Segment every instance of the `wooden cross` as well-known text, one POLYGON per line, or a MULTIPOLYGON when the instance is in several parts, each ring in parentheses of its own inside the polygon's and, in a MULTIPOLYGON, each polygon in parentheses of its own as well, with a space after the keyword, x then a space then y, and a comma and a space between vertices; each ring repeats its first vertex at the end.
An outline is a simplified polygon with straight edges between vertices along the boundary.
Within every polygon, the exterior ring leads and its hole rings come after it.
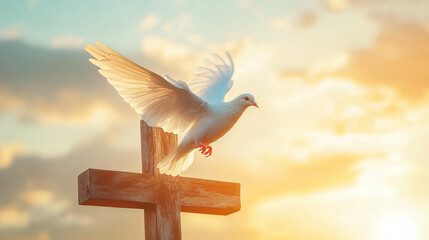
POLYGON ((181 239, 181 229, 180 212, 203 213, 221 215, 227 215, 239 211, 241 206, 240 199, 240 184, 234 183, 183 177, 174 177, 166 175, 161 175, 156 167, 159 161, 177 146, 177 135, 163 132, 162 128, 151 128, 144 122, 140 121, 141 137, 142 173, 136 173, 90 169, 78 175, 78 192, 80 205, 89 205, 115 207, 144 209, 145 240, 154 240, 181 239))

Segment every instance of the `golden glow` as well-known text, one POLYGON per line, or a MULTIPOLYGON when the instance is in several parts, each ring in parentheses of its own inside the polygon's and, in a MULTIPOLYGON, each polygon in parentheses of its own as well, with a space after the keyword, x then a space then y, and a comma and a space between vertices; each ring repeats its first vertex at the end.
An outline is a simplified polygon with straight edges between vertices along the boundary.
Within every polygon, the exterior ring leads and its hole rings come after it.
POLYGON ((27 17, 35 21, 20 20, 25 12, 5 16, 18 16, 13 20, 23 25, 15 27, 12 20, 0 28, 0 38, 14 41, 24 51, 5 56, 23 56, 19 63, 10 63, 10 57, 3 57, 2 71, 16 65, 15 72, 0 73, 0 174, 7 189, 0 189, 0 235, 17 227, 29 234, 10 239, 57 239, 64 229, 70 239, 83 239, 94 236, 104 239, 112 238, 112 232, 125 235, 115 239, 136 239, 143 231, 141 210, 134 219, 127 210, 78 206, 76 196, 76 174, 87 168, 95 168, 140 172, 138 115, 91 66, 80 45, 96 40, 108 43, 118 52, 158 74, 188 81, 199 65, 213 53, 230 52, 235 64, 234 85, 226 97, 227 102, 243 92, 253 93, 260 108, 249 108, 233 128, 221 139, 213 144, 213 155, 208 159, 198 153, 193 164, 183 175, 193 177, 241 183, 241 211, 226 217, 182 213, 182 239, 229 240, 313 240, 424 240, 429 239, 429 192, 429 56, 428 1, 358 0, 278 1, 189 1, 175 0, 170 3, 138 1, 131 1, 118 7, 114 1, 106 1, 95 9, 73 7, 59 21, 57 7, 63 3, 51 4, 41 1, 27 17), (34 53, 66 60, 46 59, 46 68, 34 61, 34 53), (77 28, 65 22, 72 14, 77 28), (63 33, 52 24, 66 27, 63 33), (142 6, 122 11, 133 4, 142 6), (77 231, 65 230, 73 225, 77 231), (140 224, 135 229, 131 222, 140 224), (65 74, 72 78, 60 78, 65 74))
POLYGON ((416 224, 407 217, 399 216, 392 216, 382 220, 380 223, 379 235, 377 240, 405 240, 403 239, 412 240, 418 240, 420 239, 417 234, 416 224))
POLYGON ((23 200, 29 204, 35 206, 47 205, 48 204, 53 200, 53 194, 51 191, 43 190, 32 190, 25 192, 22 196, 23 200))
POLYGON ((349 4, 349 0, 326 0, 327 3, 329 7, 333 10, 341 10, 345 9, 348 5, 349 4))
POLYGON ((22 143, 16 142, 11 142, 0 146, 0 170, 9 167, 12 163, 15 157, 21 154, 23 154, 27 152, 26 147, 22 143))
POLYGON ((30 220, 30 216, 27 212, 21 211, 15 206, 11 206, 4 209, 0 210, 0 229, 6 228, 21 228, 26 227, 30 220))

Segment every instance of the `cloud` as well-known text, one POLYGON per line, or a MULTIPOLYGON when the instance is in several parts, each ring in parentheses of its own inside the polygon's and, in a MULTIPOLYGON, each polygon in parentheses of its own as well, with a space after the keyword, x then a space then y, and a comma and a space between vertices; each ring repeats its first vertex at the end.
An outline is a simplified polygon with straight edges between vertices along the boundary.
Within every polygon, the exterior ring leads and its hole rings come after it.
MULTIPOLYGON (((24 191, 18 198, 18 195, 13 204, 20 207, 11 209, 7 207, 4 211, 5 213, 14 214, 15 218, 14 222, 17 222, 17 220, 25 221, 25 225, 21 225, 24 227, 57 218, 63 214, 69 207, 69 202, 63 199, 59 199, 55 195, 51 190, 43 189, 32 189, 24 191)), ((1 227, 1 220, 0 222, 0 229, 1 227)), ((24 224, 21 221, 20 224, 24 224)))
POLYGON ((176 17, 171 21, 164 24, 162 28, 163 32, 168 33, 174 32, 178 34, 179 35, 183 33, 184 32, 189 33, 189 29, 187 29, 191 26, 192 22, 192 15, 188 13, 182 13, 176 17))
POLYGON ((0 38, 1 40, 8 41, 21 39, 23 37, 23 33, 22 28, 23 28, 21 23, 17 23, 4 27, 5 28, 1 29, 0 38))
MULTIPOLYGON (((379 236, 380 228, 378 227, 385 217, 402 211, 410 213, 410 209, 405 209, 396 201, 388 197, 375 193, 365 193, 357 189, 343 189, 345 190, 326 192, 317 194, 280 198, 269 200, 262 202, 253 209, 251 217, 252 225, 259 233, 264 235, 266 239, 314 239, 314 235, 319 239, 374 239, 379 236), (360 230, 365 228, 365 232, 360 230)), ((411 222, 415 221, 414 217, 412 214, 407 220, 411 222)))
POLYGON ((118 118, 131 118, 136 116, 133 110, 122 99, 88 61, 89 56, 83 50, 79 51, 64 49, 52 49, 42 48, 25 44, 19 41, 2 41, 0 45, 0 50, 4 53, 0 55, 0 113, 5 114, 12 111, 16 111, 22 121, 31 122, 65 124, 82 124, 96 121, 111 122, 118 118))
MULTIPOLYGON (((193 172, 194 176, 241 182, 243 210, 226 218, 202 215, 183 214, 183 228, 184 238, 197 238, 205 233, 208 239, 267 239, 311 239, 316 235, 326 239, 350 239, 352 229, 371 229, 384 213, 379 208, 399 198, 392 193, 396 188, 384 188, 390 181, 401 182, 405 173, 401 169, 408 165, 395 164, 396 159, 385 159, 397 154, 396 149, 409 139, 398 126, 413 126, 415 119, 422 118, 419 112, 410 111, 405 118, 403 110, 390 112, 389 108, 399 107, 393 103, 397 95, 340 78, 325 78, 318 82, 308 83, 299 78, 281 81, 271 63, 276 61, 267 49, 271 46, 255 46, 245 42, 234 49, 246 48, 233 56, 236 64, 235 85, 229 97, 246 90, 254 93, 262 108, 247 111, 237 125, 215 146, 213 159, 198 159, 186 174, 193 172), (355 191, 348 192, 355 184, 363 187, 355 191), (377 217, 367 221, 366 214, 377 217), (276 196, 272 202, 264 196, 276 196)), ((76 202, 76 176, 88 167, 96 167, 106 169, 140 171, 138 150, 121 151, 108 141, 112 138, 121 141, 117 136, 110 137, 104 135, 83 142, 69 153, 60 157, 48 158, 24 155, 0 175, 0 189, 6 189, 7 193, 0 196, 0 206, 8 206, 18 199, 28 205, 44 206, 43 202, 67 200, 69 205, 57 214, 19 232, 12 232, 14 236, 29 235, 49 229, 53 239, 109 239, 142 238, 142 211, 135 210, 78 206, 76 202)), ((100 77, 99 85, 90 85, 87 76, 77 75, 65 80, 56 77, 49 81, 37 81, 44 86, 42 99, 55 101, 41 104, 40 97, 25 91, 24 87, 35 89, 31 81, 20 82, 21 78, 7 86, 13 94, 5 105, 18 104, 15 98, 35 103, 45 114, 58 111, 58 116, 65 116, 73 109, 79 110, 79 104, 85 106, 99 91, 101 100, 111 96, 103 91, 105 80, 100 77), (45 89, 56 81, 62 82, 52 87, 53 95, 45 89), (55 105, 56 99, 61 99, 61 104, 55 105), (60 106, 66 106, 67 111, 61 111, 60 106)), ((145 49, 145 56, 149 56, 148 67, 164 71, 173 71, 174 67, 166 69, 160 64, 186 63, 181 70, 194 69, 196 65, 190 63, 201 56, 186 45, 156 37, 152 40, 165 40, 155 52, 145 49), (187 49, 185 54, 163 55, 167 48, 178 45, 187 49)), ((358 239, 368 239, 366 232, 357 232, 358 239)), ((328 70, 334 72, 348 64, 349 60, 343 64, 328 70)), ((52 69, 50 74, 41 76, 64 76, 52 69)), ((87 55, 70 62, 86 62, 87 55)), ((8 238, 7 232, 0 232, 0 238, 8 238)), ((72 51, 68 51, 62 57, 70 57, 72 51)), ((424 184, 420 184, 419 190, 424 192, 424 184)), ((86 68, 75 68, 88 73, 86 68)), ((111 104, 116 108, 122 105, 111 104)))
POLYGON ((299 14, 296 20, 296 25, 299 27, 306 28, 314 26, 317 22, 318 19, 316 14, 314 11, 308 10, 306 10, 299 14))
POLYGON ((157 16, 153 14, 149 14, 151 15, 147 15, 141 22, 140 26, 140 30, 146 31, 152 28, 158 24, 159 20, 158 16, 157 16))
POLYGON ((93 225, 93 219, 87 215, 81 214, 82 215, 77 215, 71 212, 70 212, 60 219, 60 223, 66 225, 75 225, 85 227, 90 226, 92 223, 93 225))
POLYGON ((291 29, 291 24, 289 20, 289 19, 282 17, 278 17, 271 19, 268 23, 268 25, 272 28, 276 30, 287 31, 291 29))
POLYGON ((21 98, 10 95, 11 94, 3 90, 2 92, 0 89, 0 113, 11 110, 15 108, 23 108, 25 105, 25 101, 21 98))
POLYGON ((189 33, 187 36, 189 42, 197 44, 197 43, 201 43, 204 40, 202 36, 198 34, 194 33, 189 33))
POLYGON ((156 36, 148 36, 143 39, 141 44, 143 53, 150 58, 155 61, 159 65, 164 67, 158 68, 150 68, 157 73, 158 70, 161 75, 166 74, 175 79, 188 79, 194 70, 196 65, 197 59, 197 54, 192 51, 188 46, 180 43, 156 36))
POLYGON ((10 206, 0 210, 0 230, 6 229, 23 228, 24 228, 29 224, 30 220, 30 216, 27 212, 19 210, 16 206, 10 206))
MULTIPOLYGON (((422 237, 429 232, 425 230, 424 223, 428 221, 428 210, 423 203, 427 198, 421 198, 428 192, 423 190, 428 174, 421 178, 427 166, 421 162, 422 157, 410 156, 407 149, 411 146, 421 150, 415 155, 426 156, 421 144, 415 147, 416 143, 425 139, 416 139, 410 143, 408 139, 413 135, 406 131, 402 142, 395 147, 384 147, 385 143, 379 143, 379 148, 385 149, 386 155, 365 156, 363 160, 356 156, 339 156, 337 163, 325 162, 327 168, 332 168, 332 172, 327 173, 328 178, 339 179, 346 175, 344 183, 332 188, 298 192, 294 194, 284 191, 283 196, 277 195, 273 198, 268 198, 256 204, 252 211, 252 225, 270 239, 313 239, 315 234, 322 239, 372 239, 386 233, 385 225, 390 224, 392 217, 413 226, 412 235, 417 235, 417 230, 421 231, 422 237), (416 168, 421 170, 422 175, 415 174, 411 170, 414 163, 416 168), (288 231, 280 230, 281 225, 288 226, 288 231), (368 229, 361 233, 356 229, 368 229), (419 204, 416 199, 423 200, 419 204)), ((314 166, 314 173, 309 169, 308 175, 295 167, 290 166, 284 170, 285 180, 285 189, 293 188, 294 184, 289 184, 286 180, 294 182, 302 190, 306 190, 304 178, 312 179, 309 186, 320 186, 319 181, 323 182, 327 179, 322 176, 327 169, 313 160, 308 162, 309 166, 314 166)), ((395 230, 398 236, 402 227, 408 228, 407 224, 395 230)), ((264 189, 264 195, 270 190, 264 189)), ((268 181, 273 182, 271 177, 268 181)))
POLYGON ((39 4, 39 0, 27 0, 27 4, 29 9, 33 9, 39 4))
MULTIPOLYGON (((0 209, 0 230, 4 229, 25 228, 31 225, 54 218, 57 218, 70 206, 66 200, 60 200, 55 197, 53 192, 45 189, 31 189, 20 194, 20 197, 14 195, 15 201, 10 205, 0 209)), ((5 190, 2 194, 6 194, 5 190)))
MULTIPOLYGON (((353 185, 361 172, 354 169, 354 165, 368 157, 355 154, 340 154, 328 155, 325 153, 320 153, 311 156, 305 161, 278 161, 285 163, 278 167, 284 171, 283 179, 274 181, 280 183, 281 187, 277 186, 277 194, 292 194, 302 194, 320 191, 326 191, 327 189, 340 188, 353 185)), ((270 198, 271 196, 267 194, 264 197, 270 198)))
POLYGON ((398 159, 407 163, 402 166, 406 171, 402 177, 390 178, 389 182, 397 187, 400 194, 408 200, 415 206, 421 206, 425 209, 429 198, 429 193, 427 190, 427 183, 429 180, 429 174, 427 170, 429 169, 429 163, 426 158, 429 154, 428 148, 425 145, 429 139, 429 127, 426 120, 429 118, 429 114, 426 105, 418 112, 423 113, 425 114, 419 118, 419 122, 414 122, 410 127, 408 140, 401 149, 402 155, 398 155, 398 159))
POLYGON ((68 200, 58 198, 52 190, 35 188, 26 190, 21 193, 18 201, 22 206, 22 211, 25 211, 30 214, 31 218, 31 223, 29 224, 34 224, 52 219, 58 218, 64 214, 70 208, 70 204, 68 200))
POLYGON ((167 61, 176 61, 180 60, 185 59, 191 56, 191 50, 184 45, 179 44, 173 41, 154 36, 147 36, 142 41, 142 48, 145 53, 151 56, 160 56, 158 57, 167 61))
POLYGON ((323 0, 324 6, 331 10, 336 11, 343 10, 347 7, 348 7, 350 1, 348 0, 323 0))
POLYGON ((249 44, 247 40, 226 42, 222 44, 216 44, 204 42, 207 49, 204 53, 201 53, 190 47, 190 46, 201 42, 202 36, 195 34, 188 33, 185 38, 193 43, 187 44, 183 42, 171 40, 154 35, 147 36, 142 40, 141 45, 144 56, 146 56, 156 64, 152 65, 145 65, 153 71, 161 75, 168 75, 174 79, 180 79, 185 81, 189 81, 198 66, 203 64, 203 59, 210 56, 207 52, 217 53, 221 55, 226 51, 227 51, 235 58, 239 56, 242 51, 249 44))
POLYGON ((22 199, 27 203, 32 206, 41 206, 48 205, 52 202, 53 198, 53 192, 47 190, 35 189, 36 190, 31 190, 26 192, 22 194, 22 199))
POLYGON ((173 24, 169 23, 167 23, 163 25, 163 28, 162 28, 165 33, 168 33, 172 31, 174 27, 173 24))
POLYGON ((354 6, 378 5, 383 4, 389 4, 389 3, 393 5, 397 4, 398 2, 402 2, 407 4, 419 2, 423 2, 420 0, 410 0, 412 1, 404 0, 321 0, 322 5, 326 8, 332 11, 341 11, 354 6))
POLYGON ((292 78, 303 79, 310 81, 321 81, 328 78, 336 78, 353 81, 368 87, 391 89, 407 100, 414 102, 424 99, 427 95, 429 88, 429 81, 427 81, 429 74, 429 36, 429 30, 419 23, 401 21, 392 16, 376 14, 371 17, 379 24, 380 30, 374 41, 373 45, 367 48, 353 50, 346 53, 342 53, 318 66, 306 69, 301 69, 289 70, 282 73, 281 76, 288 79, 292 78))
POLYGON ((26 153, 26 146, 21 143, 17 142, 10 142, 0 146, 0 170, 7 168, 11 165, 16 157, 25 153, 26 153))
POLYGON ((318 18, 317 14, 313 11, 308 9, 293 15, 295 16, 283 16, 271 18, 268 22, 268 26, 274 30, 281 31, 286 31, 284 32, 295 30, 308 28, 313 26, 317 23, 318 19, 318 18))
POLYGON ((71 36, 58 36, 51 39, 50 46, 55 49, 62 48, 79 50, 83 48, 84 43, 84 39, 79 37, 71 36))
POLYGON ((371 4, 375 4, 393 2, 390 0, 343 0, 323 0, 323 5, 329 9, 330 10, 335 11, 339 11, 344 10, 349 7, 354 5, 371 4))
POLYGON ((140 171, 140 159, 138 151, 120 150, 110 142, 112 138, 119 141, 118 136, 111 132, 106 132, 79 145, 69 153, 59 157, 45 158, 35 155, 18 156, 19 160, 0 174, 0 239, 43 239, 39 236, 49 228, 49 237, 53 239, 62 239, 69 240, 79 238, 92 240, 101 239, 113 239, 138 237, 143 238, 143 233, 140 228, 143 223, 142 215, 144 211, 122 209, 79 206, 77 202, 77 188, 76 181, 78 174, 89 168, 112 169, 111 170, 136 172, 140 171), (118 222, 118 218, 124 220, 118 222), (111 230, 106 231, 106 227, 111 230))
POLYGON ((429 30, 423 26, 416 23, 400 21, 392 17, 378 15, 374 18, 380 25, 380 32, 371 48, 356 50, 351 52, 348 63, 343 67, 335 71, 325 74, 351 79, 362 84, 372 86, 383 86, 393 89, 403 96, 410 100, 418 100, 423 98, 427 93, 429 89, 429 83, 428 79, 429 73, 429 36, 429 30))

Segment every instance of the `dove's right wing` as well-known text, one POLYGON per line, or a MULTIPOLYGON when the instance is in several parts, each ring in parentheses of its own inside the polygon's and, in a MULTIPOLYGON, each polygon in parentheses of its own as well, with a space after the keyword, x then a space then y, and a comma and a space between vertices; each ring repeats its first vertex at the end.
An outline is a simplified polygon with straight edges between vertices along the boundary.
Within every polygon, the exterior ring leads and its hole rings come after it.
POLYGON ((136 64, 122 56, 100 43, 96 43, 101 49, 91 45, 87 45, 85 50, 97 59, 88 59, 95 65, 101 68, 99 71, 118 92, 136 111, 147 124, 151 126, 164 128, 164 131, 176 133, 184 131, 192 125, 207 106, 206 102, 192 92, 185 82, 168 78, 169 81, 154 73, 136 64))
POLYGON ((222 102, 225 96, 232 86, 233 82, 231 79, 234 71, 234 67, 232 59, 227 51, 228 64, 218 55, 214 54, 215 61, 205 60, 206 66, 200 67, 197 70, 197 71, 189 85, 193 92, 194 92, 199 96, 206 101, 211 102, 222 102))

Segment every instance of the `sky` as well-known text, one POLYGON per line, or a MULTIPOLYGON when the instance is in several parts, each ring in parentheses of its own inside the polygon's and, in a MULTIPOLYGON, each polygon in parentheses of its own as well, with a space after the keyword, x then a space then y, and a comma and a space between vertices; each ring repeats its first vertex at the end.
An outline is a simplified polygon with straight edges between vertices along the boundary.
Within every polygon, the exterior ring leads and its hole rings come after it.
POLYGON ((241 211, 228 216, 182 213, 182 239, 247 239, 252 240, 303 239, 334 240, 339 239, 392 240, 401 239, 418 240, 429 239, 429 160, 429 2, 424 0, 281 0, 199 1, 182 0, 150 1, 110 1, 18 0, 0 1, 0 239, 12 240, 97 239, 144 239, 143 210, 82 206, 77 204, 77 175, 89 168, 140 172, 139 117, 96 70, 83 47, 96 41, 101 42, 135 62, 159 74, 189 82, 196 68, 214 53, 230 52, 235 64, 234 85, 226 97, 227 102, 243 92, 253 93, 260 108, 249 108, 230 132, 213 144, 213 154, 208 159, 197 153, 195 162, 182 176, 237 182, 241 184, 241 211))

